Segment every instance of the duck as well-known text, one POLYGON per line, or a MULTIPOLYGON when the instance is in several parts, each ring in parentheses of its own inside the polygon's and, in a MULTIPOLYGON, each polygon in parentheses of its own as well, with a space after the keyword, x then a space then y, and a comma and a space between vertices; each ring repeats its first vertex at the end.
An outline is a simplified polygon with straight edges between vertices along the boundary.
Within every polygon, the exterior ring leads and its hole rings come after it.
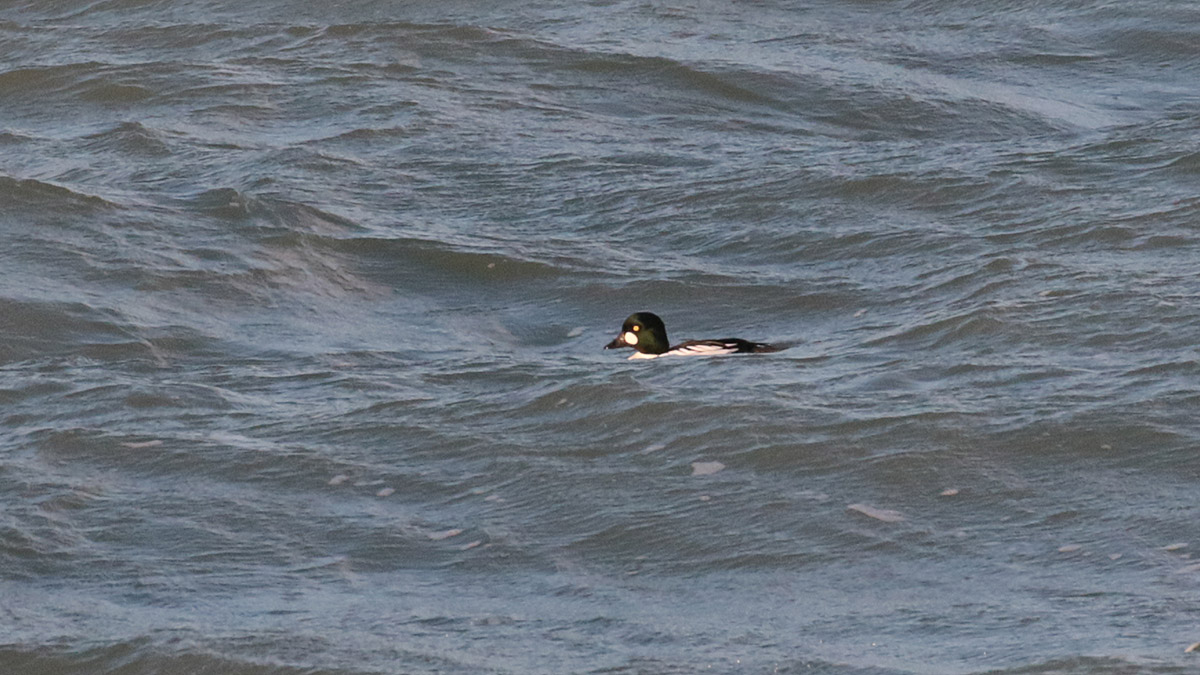
POLYGON ((689 340, 670 347, 664 321, 654 313, 643 311, 632 314, 625 320, 617 337, 605 346, 604 349, 632 348, 636 351, 629 359, 651 359, 663 356, 713 356, 742 353, 763 353, 780 351, 782 347, 736 338, 689 340))

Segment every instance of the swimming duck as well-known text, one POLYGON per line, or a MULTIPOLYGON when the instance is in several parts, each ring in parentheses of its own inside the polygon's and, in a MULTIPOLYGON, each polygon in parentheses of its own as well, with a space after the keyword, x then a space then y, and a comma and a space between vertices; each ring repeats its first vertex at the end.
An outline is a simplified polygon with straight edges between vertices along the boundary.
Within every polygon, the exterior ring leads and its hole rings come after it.
POLYGON ((620 333, 613 341, 606 345, 604 349, 632 348, 636 351, 629 359, 647 359, 673 355, 712 356, 739 353, 759 353, 780 351, 781 348, 769 344, 753 342, 738 338, 732 338, 697 340, 688 340, 674 346, 669 346, 665 325, 660 317, 650 312, 638 312, 631 315, 624 321, 620 333))

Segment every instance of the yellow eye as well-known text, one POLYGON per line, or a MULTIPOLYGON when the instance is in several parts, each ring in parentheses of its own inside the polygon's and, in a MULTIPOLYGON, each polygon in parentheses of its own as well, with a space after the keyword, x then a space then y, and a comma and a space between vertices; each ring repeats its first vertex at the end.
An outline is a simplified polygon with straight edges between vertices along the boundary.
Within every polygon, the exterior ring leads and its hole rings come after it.
POLYGON ((639 331, 641 327, 638 325, 634 325, 632 328, 633 331, 639 331))

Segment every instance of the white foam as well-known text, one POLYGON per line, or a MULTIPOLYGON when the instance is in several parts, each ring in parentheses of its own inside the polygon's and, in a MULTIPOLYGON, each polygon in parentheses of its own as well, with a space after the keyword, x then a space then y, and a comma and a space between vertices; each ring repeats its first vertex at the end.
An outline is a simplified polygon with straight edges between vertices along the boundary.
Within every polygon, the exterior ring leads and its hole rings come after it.
POLYGON ((859 513, 866 516, 885 522, 893 523, 898 522, 902 522, 906 520, 905 516, 898 511, 885 509, 882 509, 859 503, 847 505, 847 510, 859 513))

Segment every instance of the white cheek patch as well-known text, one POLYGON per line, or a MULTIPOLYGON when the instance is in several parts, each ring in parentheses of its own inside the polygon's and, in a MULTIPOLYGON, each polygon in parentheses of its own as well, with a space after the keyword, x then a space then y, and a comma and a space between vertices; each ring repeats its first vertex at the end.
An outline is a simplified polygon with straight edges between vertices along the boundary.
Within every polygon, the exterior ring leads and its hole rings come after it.
POLYGON ((629 345, 636 345, 638 342, 638 337, 636 333, 631 331, 628 331, 623 334, 623 340, 629 345))

